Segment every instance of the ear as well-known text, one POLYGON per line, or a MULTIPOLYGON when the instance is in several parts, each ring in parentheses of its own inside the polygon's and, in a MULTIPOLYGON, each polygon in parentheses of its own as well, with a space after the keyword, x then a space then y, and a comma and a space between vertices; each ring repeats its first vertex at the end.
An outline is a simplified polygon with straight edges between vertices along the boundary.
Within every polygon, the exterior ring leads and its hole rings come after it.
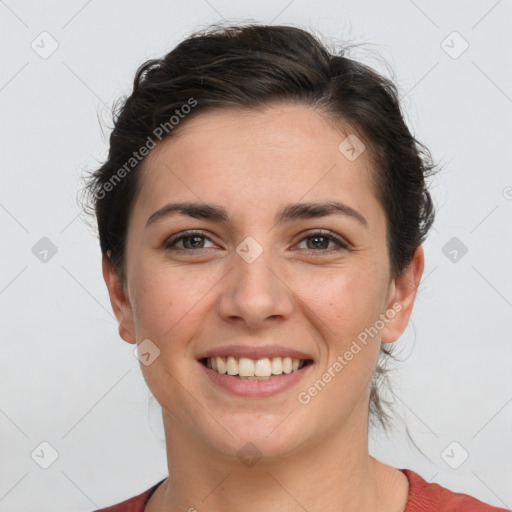
POLYGON ((104 254, 102 258, 102 270, 104 279, 107 286, 113 311, 119 323, 119 334, 122 339, 131 344, 135 344, 136 342, 132 308, 125 294, 120 277, 115 271, 108 257, 104 254))
POLYGON ((412 312, 417 290, 424 268, 424 254, 422 246, 418 246, 412 260, 402 275, 391 283, 386 315, 387 321, 381 333, 381 341, 385 343, 391 343, 397 340, 405 330, 412 312))

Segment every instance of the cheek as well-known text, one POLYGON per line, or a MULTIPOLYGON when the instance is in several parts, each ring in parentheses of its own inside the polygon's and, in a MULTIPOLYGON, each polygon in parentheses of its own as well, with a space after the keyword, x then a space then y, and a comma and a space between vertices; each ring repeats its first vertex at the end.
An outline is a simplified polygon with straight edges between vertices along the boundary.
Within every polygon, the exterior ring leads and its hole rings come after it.
POLYGON ((316 271, 316 279, 302 279, 296 283, 295 289, 300 291, 300 299, 313 314, 311 318, 318 318, 314 323, 319 327, 324 335, 324 339, 329 340, 331 347, 341 350, 365 329, 373 325, 378 318, 384 290, 379 280, 376 268, 369 265, 362 270, 352 267, 316 271))
POLYGON ((142 337, 151 339, 163 347, 165 340, 187 327, 188 317, 205 292, 202 288, 198 287, 196 281, 192 278, 186 278, 183 273, 177 270, 170 269, 165 266, 142 262, 134 276, 134 320, 137 333, 142 337))
POLYGON ((167 366, 181 373, 184 366, 183 359, 187 359, 188 364, 193 345, 189 342, 200 337, 203 330, 209 325, 208 319, 214 308, 215 291, 225 273, 221 268, 206 268, 200 272, 190 266, 173 265, 154 262, 142 260, 134 275, 134 323, 138 340, 149 339, 157 345, 167 366))
MULTIPOLYGON (((214 284, 192 273, 185 273, 182 269, 142 262, 134 276, 134 322, 138 340, 150 339, 158 348, 159 354, 152 364, 141 366, 145 381, 158 402, 174 415, 179 416, 190 409, 190 402, 183 390, 183 383, 187 382, 191 366, 190 354, 186 351, 191 348, 189 343, 197 334, 198 327, 204 320, 204 303, 205 297, 214 284)), ((189 382, 186 387, 189 392, 195 394, 193 382, 189 382)))

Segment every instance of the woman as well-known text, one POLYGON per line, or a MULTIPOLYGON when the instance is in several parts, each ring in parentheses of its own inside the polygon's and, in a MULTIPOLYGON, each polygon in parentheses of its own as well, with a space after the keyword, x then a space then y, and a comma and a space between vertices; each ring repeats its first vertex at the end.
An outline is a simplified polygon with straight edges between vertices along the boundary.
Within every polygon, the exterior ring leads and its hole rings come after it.
POLYGON ((428 150, 415 140, 404 123, 394 85, 368 68, 341 55, 331 55, 316 38, 299 28, 253 25, 215 29, 189 37, 161 60, 148 61, 137 72, 133 92, 117 114, 107 162, 91 176, 88 184, 98 224, 105 280, 122 339, 137 346, 144 378, 162 408, 169 476, 138 496, 104 510, 113 511, 339 511, 500 511, 471 497, 428 483, 413 471, 394 468, 373 458, 368 451, 368 420, 386 421, 377 386, 384 371, 380 363, 406 328, 424 266, 423 244, 435 215, 425 180, 433 169, 428 150))

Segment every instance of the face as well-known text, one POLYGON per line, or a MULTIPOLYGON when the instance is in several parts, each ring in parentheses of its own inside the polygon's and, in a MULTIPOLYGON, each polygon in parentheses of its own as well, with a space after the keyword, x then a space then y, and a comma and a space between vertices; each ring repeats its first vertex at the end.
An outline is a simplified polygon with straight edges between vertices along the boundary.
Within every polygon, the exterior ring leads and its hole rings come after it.
POLYGON ((260 113, 233 109, 202 114, 187 121, 173 137, 162 142, 146 158, 141 176, 142 187, 131 212, 126 247, 126 285, 124 292, 115 273, 104 258, 104 274, 123 339, 132 344, 145 341, 151 364, 140 364, 146 382, 163 409, 166 428, 220 455, 233 456, 249 441, 268 457, 290 454, 315 445, 327 436, 354 435, 366 427, 370 385, 381 342, 395 341, 406 327, 423 266, 421 247, 401 280, 392 280, 386 241, 386 218, 373 189, 368 149, 355 159, 344 141, 349 133, 309 107, 292 105, 270 107, 260 113), (165 206, 177 203, 197 204, 197 208, 181 211, 165 206), (338 208, 323 208, 337 202, 338 208))

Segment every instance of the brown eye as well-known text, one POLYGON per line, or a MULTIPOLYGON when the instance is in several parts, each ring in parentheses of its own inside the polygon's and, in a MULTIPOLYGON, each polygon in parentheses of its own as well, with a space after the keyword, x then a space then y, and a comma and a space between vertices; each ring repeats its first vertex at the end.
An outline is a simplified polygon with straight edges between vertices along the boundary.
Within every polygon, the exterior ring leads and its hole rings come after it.
POLYGON ((189 232, 180 235, 180 236, 172 238, 166 241, 163 248, 170 250, 174 250, 195 251, 199 249, 209 248, 204 246, 205 240, 210 240, 207 236, 200 232, 189 232), (181 241, 183 247, 176 247, 181 241))
POLYGON ((347 244, 342 241, 336 237, 332 235, 328 235, 322 232, 318 232, 310 235, 302 239, 301 242, 306 241, 307 245, 306 250, 314 252, 334 252, 348 248, 347 244), (335 243, 335 250, 329 249, 329 243, 335 243))

